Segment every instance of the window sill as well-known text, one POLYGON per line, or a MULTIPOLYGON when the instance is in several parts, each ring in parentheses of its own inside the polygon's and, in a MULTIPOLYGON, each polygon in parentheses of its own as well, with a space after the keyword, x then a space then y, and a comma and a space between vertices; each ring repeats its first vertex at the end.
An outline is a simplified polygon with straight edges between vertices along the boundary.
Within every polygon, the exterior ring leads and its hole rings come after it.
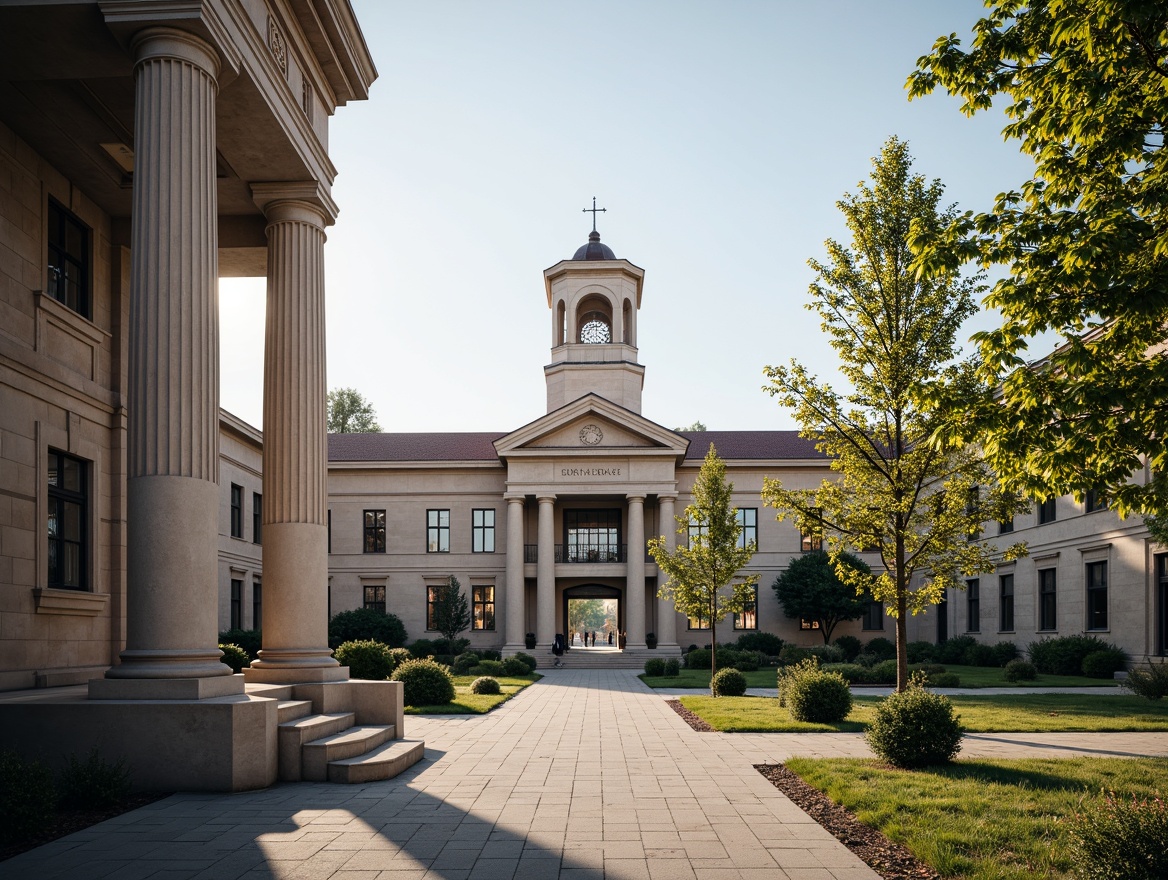
POLYGON ((106 610, 109 598, 108 594, 100 594, 79 590, 44 588, 34 588, 33 592, 36 614, 47 614, 96 617, 106 610))
POLYGON ((997 634, 1015 634, 1017 630, 1011 629, 1000 629, 997 634))

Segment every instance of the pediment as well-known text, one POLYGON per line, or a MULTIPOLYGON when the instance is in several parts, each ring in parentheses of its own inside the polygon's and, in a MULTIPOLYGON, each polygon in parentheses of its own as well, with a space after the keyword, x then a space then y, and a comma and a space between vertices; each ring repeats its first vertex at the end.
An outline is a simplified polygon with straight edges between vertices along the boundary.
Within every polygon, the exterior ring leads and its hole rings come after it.
POLYGON ((584 453, 620 450, 624 452, 684 456, 689 443, 688 439, 598 395, 589 394, 534 421, 495 442, 496 449, 501 459, 511 455, 531 455, 550 450, 584 453))

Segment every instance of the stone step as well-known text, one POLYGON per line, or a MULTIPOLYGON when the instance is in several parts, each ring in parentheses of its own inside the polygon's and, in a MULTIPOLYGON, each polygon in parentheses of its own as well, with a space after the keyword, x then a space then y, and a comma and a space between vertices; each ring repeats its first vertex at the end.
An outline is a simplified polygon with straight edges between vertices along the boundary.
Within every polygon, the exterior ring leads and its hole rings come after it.
POLYGON ((394 725, 371 725, 354 727, 304 744, 301 749, 301 778, 310 781, 328 781, 328 763, 364 755, 395 736, 394 725))
POLYGON ((278 703, 278 723, 280 724, 306 717, 312 712, 312 706, 311 701, 301 700, 280 700, 278 703))
POLYGON ((355 719, 354 712, 325 714, 310 714, 279 724, 277 728, 278 736, 278 774, 281 781, 298 781, 307 777, 303 773, 305 744, 350 729, 355 719))
POLYGON ((280 700, 289 700, 293 699, 293 686, 263 683, 249 682, 245 684, 245 692, 248 696, 257 697, 262 697, 280 700))
POLYGON ((362 755, 330 761, 327 770, 329 782, 353 784, 394 778, 424 757, 424 743, 420 741, 398 740, 391 740, 362 755))

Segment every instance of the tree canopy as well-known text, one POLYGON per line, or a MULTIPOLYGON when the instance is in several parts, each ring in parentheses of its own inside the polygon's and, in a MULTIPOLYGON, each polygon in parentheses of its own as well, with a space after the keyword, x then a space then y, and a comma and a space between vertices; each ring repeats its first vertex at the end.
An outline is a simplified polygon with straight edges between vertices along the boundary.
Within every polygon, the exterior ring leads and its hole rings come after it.
POLYGON ((705 424, 699 420, 695 420, 691 425, 678 427, 673 430, 679 432, 703 432, 707 430, 707 428, 705 424))
POLYGON ((737 520, 737 509, 732 505, 733 484, 726 481, 726 469, 712 442, 692 490, 692 501, 676 519, 678 535, 684 539, 670 552, 663 536, 648 540, 648 550, 667 579, 658 592, 661 597, 672 600, 678 612, 707 623, 710 631, 711 649, 711 678, 717 670, 715 625, 729 613, 743 613, 756 599, 757 574, 742 574, 741 569, 748 565, 756 549, 755 542, 741 543, 742 527, 737 520))
POLYGON ((835 627, 841 622, 860 618, 868 607, 870 597, 858 593, 854 585, 858 577, 847 577, 846 582, 836 573, 837 566, 854 568, 861 577, 870 576, 872 569, 858 557, 848 552, 839 552, 834 560, 823 550, 805 553, 791 560, 787 569, 778 576, 772 586, 786 617, 817 621, 825 644, 829 643, 835 627))
POLYGON ((327 429, 329 433, 375 433, 381 431, 373 406, 355 388, 338 388, 328 392, 327 399, 327 429))
POLYGON ((955 361, 957 330, 972 311, 980 277, 963 278, 955 267, 914 272, 908 240, 910 227, 939 232, 952 221, 956 209, 939 207, 944 187, 911 172, 912 159, 907 144, 893 137, 874 160, 870 184, 860 181, 858 194, 846 194, 838 204, 853 238, 851 248, 828 239, 826 261, 810 260, 818 279, 810 286, 810 308, 818 313, 851 390, 841 395, 793 360, 788 367, 767 366, 767 391, 793 411, 803 436, 815 440, 838 476, 814 488, 789 488, 776 479, 764 480, 763 501, 778 510, 778 519, 793 518, 802 532, 824 537, 834 562, 845 552, 878 551, 885 570, 874 574, 836 565, 845 584, 884 603, 896 622, 899 689, 907 686, 907 617, 938 603, 949 587, 963 587, 961 577, 992 570, 994 548, 976 538, 982 521, 1010 519, 1018 501, 996 490, 992 474, 973 447, 929 442, 953 414, 941 402, 956 395, 981 392, 969 364, 955 361))
POLYGON ((964 100, 961 110, 969 116, 1005 102, 1004 136, 1035 160, 1035 174, 1017 189, 998 196, 992 212, 954 217, 946 229, 923 229, 916 243, 923 271, 967 263, 1008 268, 984 302, 1001 313, 1001 327, 976 335, 982 356, 981 377, 988 390, 969 402, 969 419, 950 426, 956 439, 977 438, 1005 483, 1036 497, 1098 489, 1122 512, 1168 510, 1168 493, 1161 480, 1131 482, 1147 460, 1155 473, 1168 467, 1168 362, 1164 346, 1168 307, 1168 175, 1163 137, 1168 119, 1168 5, 1134 0, 998 0, 975 26, 968 50, 954 34, 939 39, 907 80, 911 98, 942 88, 964 100), (1027 346, 1042 334, 1060 336, 1063 344, 1036 364, 1027 346))
POLYGON ((462 591, 460 583, 454 575, 450 575, 445 583, 435 588, 432 597, 433 616, 432 627, 443 635, 448 644, 452 642, 471 625, 471 617, 466 596, 462 591))

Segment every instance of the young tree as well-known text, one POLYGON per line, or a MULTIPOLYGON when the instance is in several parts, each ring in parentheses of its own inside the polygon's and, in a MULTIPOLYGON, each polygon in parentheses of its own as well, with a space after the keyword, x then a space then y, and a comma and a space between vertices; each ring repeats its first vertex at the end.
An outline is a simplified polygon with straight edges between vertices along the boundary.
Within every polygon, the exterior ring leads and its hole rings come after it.
POLYGON ((691 425, 678 427, 673 430, 679 432, 703 432, 707 430, 707 428, 705 424, 699 420, 695 420, 691 425))
POLYGON ((673 602, 679 613, 709 622, 711 646, 711 679, 716 670, 716 625, 729 613, 742 613, 755 599, 759 574, 742 574, 741 569, 749 563, 756 549, 753 541, 744 546, 740 544, 742 528, 737 519, 737 510, 731 503, 733 484, 727 483, 725 465, 711 444, 692 491, 692 501, 681 515, 676 517, 678 535, 688 537, 671 552, 667 549, 664 536, 649 539, 648 551, 668 579, 660 588, 659 596, 673 602))
POLYGON ((460 583, 454 575, 450 575, 445 583, 436 589, 433 605, 434 628, 441 633, 449 646, 461 633, 471 626, 471 617, 466 596, 462 591, 460 583))
POLYGON ((970 402, 968 419, 953 426, 956 439, 977 438, 1005 484, 1036 497, 1099 489, 1120 512, 1168 513, 1168 487, 1162 477, 1147 484, 1130 480, 1147 462, 1161 475, 1168 466, 1168 362, 1163 349, 1168 318, 1168 178, 1165 174, 1165 129, 1168 119, 1168 6, 1151 1, 998 0, 975 26, 971 48, 965 51, 955 33, 939 39, 907 81, 911 98, 941 88, 963 99, 967 116, 1006 102, 1004 135, 1035 160, 1035 175, 1017 190, 1000 195, 991 213, 956 217, 951 225, 917 241, 925 268, 972 263, 1007 266, 1010 273, 995 284, 985 303, 1002 314, 1001 328, 978 335, 984 384, 995 391, 970 402), (1026 364, 1028 343, 1050 332, 1061 336, 1064 344, 1037 365, 1026 364))
POLYGON ((375 433, 381 431, 372 405, 355 388, 340 388, 327 392, 327 429, 329 433, 375 433))
POLYGON ((827 240, 828 262, 809 261, 819 278, 811 286, 811 308, 819 314, 851 390, 842 396, 794 361, 789 367, 767 367, 768 392, 793 410, 803 436, 815 440, 838 476, 813 489, 786 488, 776 479, 764 480, 763 501, 778 509, 778 519, 794 518, 801 531, 825 537, 833 562, 845 551, 877 550, 886 570, 875 575, 836 565, 838 575, 857 592, 885 603, 896 622, 898 690, 907 687, 907 614, 920 612, 942 600, 946 588, 962 586, 959 576, 993 570, 993 547, 977 539, 983 521, 1009 519, 1018 501, 996 489, 991 472, 973 448, 930 442, 950 414, 938 401, 955 392, 969 393, 977 389, 968 364, 955 363, 957 328, 975 309, 973 298, 980 278, 961 278, 956 270, 915 273, 907 240, 910 227, 937 231, 950 223, 955 210, 939 208, 943 185, 910 173, 912 161, 907 145, 893 136, 873 162, 872 182, 837 203, 853 236, 853 248, 827 240))
POLYGON ((838 623, 861 618, 869 603, 869 598, 858 593, 852 583, 843 581, 836 572, 837 567, 848 567, 856 570, 860 577, 869 577, 871 568, 858 557, 850 553, 840 552, 834 560, 823 550, 807 552, 792 559, 786 571, 778 576, 772 586, 785 615, 791 618, 818 621, 824 644, 828 644, 834 629, 838 623))

